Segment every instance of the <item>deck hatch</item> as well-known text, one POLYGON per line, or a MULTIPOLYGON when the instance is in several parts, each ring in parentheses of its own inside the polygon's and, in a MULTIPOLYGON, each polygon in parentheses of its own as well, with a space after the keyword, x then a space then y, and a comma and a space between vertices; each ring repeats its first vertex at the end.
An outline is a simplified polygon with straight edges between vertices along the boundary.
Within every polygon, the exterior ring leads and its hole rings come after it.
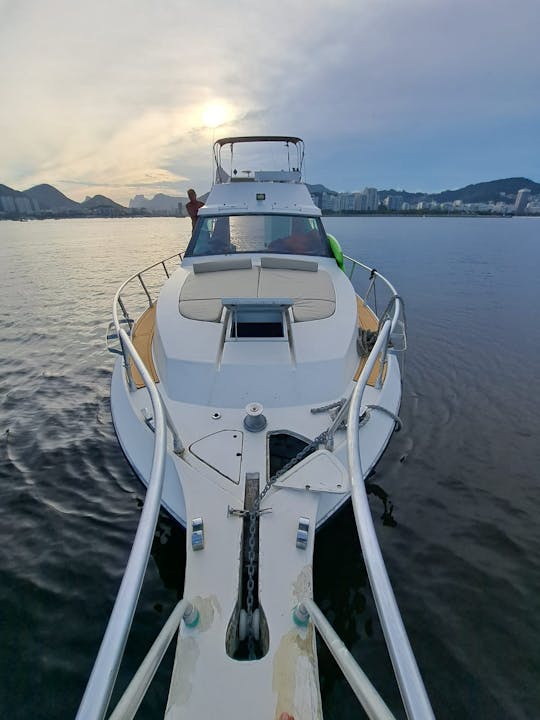
POLYGON ((227 335, 227 339, 232 340, 253 339, 257 338, 264 339, 287 339, 286 313, 293 304, 293 300, 289 298, 222 298, 222 305, 229 311, 230 319, 227 335))

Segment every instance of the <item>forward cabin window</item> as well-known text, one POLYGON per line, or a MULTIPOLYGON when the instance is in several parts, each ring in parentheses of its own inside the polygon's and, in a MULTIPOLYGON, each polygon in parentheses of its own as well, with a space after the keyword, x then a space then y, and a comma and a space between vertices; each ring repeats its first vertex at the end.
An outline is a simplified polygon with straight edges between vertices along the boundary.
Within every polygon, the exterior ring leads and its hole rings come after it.
POLYGON ((221 254, 263 252, 332 257, 325 231, 319 218, 284 215, 239 215, 235 216, 199 216, 192 238, 186 251, 186 256, 201 256, 221 254))

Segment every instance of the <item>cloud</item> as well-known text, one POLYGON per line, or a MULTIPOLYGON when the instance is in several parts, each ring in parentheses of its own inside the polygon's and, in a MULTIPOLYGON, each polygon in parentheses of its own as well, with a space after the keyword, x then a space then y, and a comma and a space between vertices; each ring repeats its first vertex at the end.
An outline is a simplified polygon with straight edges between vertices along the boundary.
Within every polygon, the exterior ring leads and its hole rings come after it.
MULTIPOLYGON (((518 9, 500 0, 453 1, 435 0, 341 0, 331 3, 320 0, 278 0, 265 6, 244 0, 229 0, 226 14, 218 1, 194 4, 176 0, 124 0, 71 3, 66 0, 28 0, 24 3, 1 2, 0 50, 2 113, 0 117, 0 181, 23 188, 41 180, 59 184, 62 177, 116 189, 118 199, 126 201, 132 188, 150 183, 184 192, 188 185, 207 188, 210 181, 210 147, 213 136, 236 134, 300 134, 308 141, 308 164, 321 175, 313 180, 332 183, 357 173, 358 158, 367 157, 388 175, 404 175, 389 153, 406 145, 411 181, 419 181, 420 168, 430 182, 430 145, 438 145, 437 169, 452 174, 456 149, 470 137, 502 136, 520 159, 533 134, 523 132, 540 119, 536 100, 540 66, 535 28, 538 15, 536 0, 523 0, 518 9), (214 130, 203 125, 204 108, 214 101, 228 106, 227 122, 214 130)), ((466 171, 477 174, 497 148, 481 142, 481 147, 471 147, 466 171)), ((538 166, 538 149, 533 149, 522 174, 538 166)), ((500 174, 506 172, 501 155, 500 174)))

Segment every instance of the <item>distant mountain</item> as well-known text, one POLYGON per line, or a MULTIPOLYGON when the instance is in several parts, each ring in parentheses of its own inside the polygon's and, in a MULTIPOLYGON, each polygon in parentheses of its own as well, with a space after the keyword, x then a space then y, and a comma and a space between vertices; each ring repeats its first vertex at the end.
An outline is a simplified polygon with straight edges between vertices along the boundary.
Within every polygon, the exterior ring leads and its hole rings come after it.
POLYGON ((22 193, 2 184, 0 184, 0 196, 7 196, 22 195, 22 193))
POLYGON ((404 190, 379 190, 379 197, 383 198, 387 196, 400 195, 405 202, 414 203, 422 201, 434 201, 440 203, 460 201, 465 204, 470 203, 505 202, 510 203, 514 201, 519 190, 526 188, 530 189, 532 195, 540 195, 540 184, 523 177, 517 177, 472 184, 456 190, 448 190, 438 193, 410 193, 404 190))
POLYGON ((87 197, 84 201, 79 204, 79 207, 84 210, 95 210, 99 208, 108 208, 113 209, 119 212, 123 211, 127 211, 127 208, 113 201, 105 196, 99 194, 92 197, 87 197))
POLYGON ((33 215, 41 210, 38 202, 24 193, 13 189, 0 183, 0 212, 11 214, 18 216, 33 215))
POLYGON ((41 184, 24 191, 24 195, 28 196, 39 203, 39 209, 53 211, 73 211, 79 209, 79 203, 68 198, 58 190, 49 184, 41 184))
POLYGON ((333 195, 338 195, 337 191, 331 190, 321 184, 307 184, 306 182, 306 186, 311 194, 320 194, 325 193, 333 195))
POLYGON ((151 212, 162 211, 173 213, 177 213, 181 204, 183 208, 187 202, 187 197, 176 196, 172 196, 161 193, 157 193, 153 198, 147 198, 143 195, 137 195, 129 201, 129 208, 134 209, 145 209, 151 212))
POLYGON ((540 194, 540 184, 523 177, 517 177, 498 180, 469 185, 465 187, 454 191, 448 190, 440 193, 431 197, 439 202, 452 202, 455 200, 460 200, 465 203, 483 203, 491 201, 509 201, 514 199, 519 190, 526 188, 530 189, 532 195, 540 194))
POLYGON ((402 197, 403 201, 412 204, 425 200, 430 199, 434 199, 437 195, 429 195, 425 193, 417 192, 413 192, 413 193, 402 190, 391 189, 389 190, 378 190, 379 198, 384 199, 385 197, 398 195, 398 196, 402 197))

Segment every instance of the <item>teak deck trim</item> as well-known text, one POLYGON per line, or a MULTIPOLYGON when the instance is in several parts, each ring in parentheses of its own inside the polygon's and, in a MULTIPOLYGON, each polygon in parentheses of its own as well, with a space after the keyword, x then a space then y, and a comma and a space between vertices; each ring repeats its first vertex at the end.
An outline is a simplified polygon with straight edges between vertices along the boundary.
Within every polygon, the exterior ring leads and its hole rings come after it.
MULTIPOLYGON (((376 332, 378 328, 378 319, 374 312, 365 304, 361 298, 357 296, 357 307, 358 327, 376 332)), ((373 387, 376 383, 380 370, 380 355, 369 377, 367 384, 373 387)), ((367 357, 361 358, 353 379, 356 382, 359 378, 362 371, 367 361, 367 357)), ((383 383, 386 376, 387 367, 385 362, 382 377, 383 383)))
MULTIPOLYGON (((137 321, 134 326, 131 340, 143 362, 155 383, 159 382, 159 378, 152 357, 152 343, 155 325, 155 314, 156 306, 154 304, 145 311, 137 321)), ((139 389, 146 386, 139 372, 130 357, 130 368, 135 386, 139 389)))
MULTIPOLYGON (((155 303, 144 312, 135 324, 132 335, 132 342, 154 381, 159 383, 159 378, 152 357, 152 343, 155 325, 155 312, 156 308, 155 303)), ((357 304, 358 326, 375 332, 378 327, 378 319, 371 309, 363 302, 361 298, 357 296, 357 304)), ((129 360, 133 379, 137 389, 144 387, 144 381, 131 359, 129 360)), ((375 364, 368 380, 368 385, 374 386, 380 370, 380 359, 375 364)), ((362 357, 352 380, 357 381, 368 358, 362 357)), ((385 364, 382 380, 384 381, 387 369, 385 364)))

